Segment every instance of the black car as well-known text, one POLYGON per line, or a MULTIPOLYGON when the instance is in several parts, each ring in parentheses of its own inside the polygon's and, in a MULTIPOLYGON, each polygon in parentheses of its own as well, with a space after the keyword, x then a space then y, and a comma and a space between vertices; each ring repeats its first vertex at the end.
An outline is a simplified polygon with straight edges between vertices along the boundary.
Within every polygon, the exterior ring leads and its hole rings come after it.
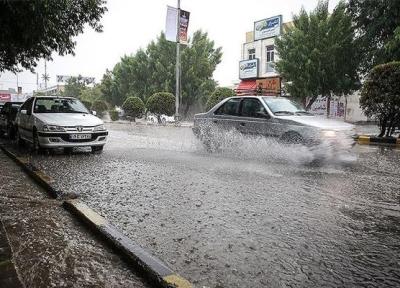
POLYGON ((7 134, 9 138, 14 139, 16 130, 16 126, 15 121, 17 113, 19 108, 22 104, 24 102, 6 102, 0 111, 0 136, 7 134))

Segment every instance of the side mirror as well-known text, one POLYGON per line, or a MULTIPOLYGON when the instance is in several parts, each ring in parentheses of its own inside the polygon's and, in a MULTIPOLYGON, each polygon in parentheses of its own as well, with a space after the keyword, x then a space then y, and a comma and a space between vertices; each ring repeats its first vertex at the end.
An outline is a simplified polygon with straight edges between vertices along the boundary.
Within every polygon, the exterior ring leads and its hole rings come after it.
POLYGON ((92 115, 96 116, 97 114, 97 112, 95 111, 91 111, 92 115))
POLYGON ((20 110, 20 113, 24 115, 27 115, 27 110, 20 110))

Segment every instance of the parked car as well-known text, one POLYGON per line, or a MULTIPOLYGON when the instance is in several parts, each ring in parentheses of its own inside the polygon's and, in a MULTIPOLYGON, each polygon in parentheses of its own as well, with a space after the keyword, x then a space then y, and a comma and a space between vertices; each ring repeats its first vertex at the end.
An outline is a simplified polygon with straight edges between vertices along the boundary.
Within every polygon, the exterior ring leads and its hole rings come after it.
POLYGON ((258 135, 274 137, 285 143, 298 143, 311 146, 326 143, 333 143, 336 149, 349 148, 354 142, 352 137, 355 133, 353 125, 341 121, 317 117, 301 108, 299 105, 288 99, 283 97, 263 96, 248 96, 236 97, 238 96, 225 99, 215 106, 208 112, 195 115, 193 131, 196 136, 199 137, 208 148, 218 146, 218 140, 224 131, 233 129, 248 135, 258 135))
POLYGON ((17 115, 17 138, 18 142, 23 143, 26 141, 32 144, 33 148, 37 151, 44 148, 58 148, 62 147, 66 152, 71 151, 73 147, 79 147, 90 146, 93 152, 98 151, 102 151, 107 139, 108 133, 102 120, 91 114, 83 104, 78 99, 70 97, 46 96, 37 96, 28 99, 21 107, 17 115))
POLYGON ((0 111, 0 136, 3 136, 5 133, 10 139, 14 139, 16 130, 16 117, 18 110, 22 103, 23 102, 6 102, 0 111))

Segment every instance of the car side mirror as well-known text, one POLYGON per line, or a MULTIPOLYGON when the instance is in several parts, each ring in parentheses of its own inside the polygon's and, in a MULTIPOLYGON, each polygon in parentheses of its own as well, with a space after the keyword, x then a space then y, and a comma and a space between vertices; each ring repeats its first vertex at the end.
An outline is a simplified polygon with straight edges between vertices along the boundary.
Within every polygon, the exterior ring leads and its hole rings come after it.
POLYGON ((95 111, 91 111, 92 115, 96 116, 97 114, 97 112, 95 111))
POLYGON ((27 110, 23 109, 25 110, 20 110, 20 113, 24 115, 27 115, 27 110))

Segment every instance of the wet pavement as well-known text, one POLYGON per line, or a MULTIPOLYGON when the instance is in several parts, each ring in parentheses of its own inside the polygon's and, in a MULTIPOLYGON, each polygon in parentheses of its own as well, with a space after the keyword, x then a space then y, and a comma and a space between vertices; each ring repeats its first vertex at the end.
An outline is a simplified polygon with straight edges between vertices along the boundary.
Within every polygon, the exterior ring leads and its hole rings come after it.
POLYGON ((65 192, 78 194, 88 205, 107 218, 133 240, 165 261, 177 272, 198 286, 215 287, 395 287, 400 285, 400 150, 388 148, 356 145, 352 152, 354 158, 344 161, 331 154, 323 164, 314 165, 312 152, 304 147, 283 146, 267 139, 244 139, 235 135, 227 135, 223 150, 212 154, 206 152, 188 128, 164 127, 150 127, 132 124, 109 124, 110 138, 101 156, 77 151, 72 155, 39 155, 31 158, 35 165, 57 180, 57 186, 65 192))
POLYGON ((4 247, 9 249, 5 259, 0 258, 0 287, 36 287, 40 288, 45 287, 150 287, 139 277, 134 274, 127 266, 112 250, 108 248, 68 212, 63 209, 60 201, 48 198, 47 193, 33 183, 29 177, 12 161, 0 150, 0 218, 2 226, 0 230, 0 256, 5 252, 4 247), (17 272, 13 274, 9 268, 4 274, 4 265, 11 261, 15 266, 17 272), (22 282, 23 286, 18 286, 18 279, 22 282), (3 280, 6 275, 13 276, 3 280))

